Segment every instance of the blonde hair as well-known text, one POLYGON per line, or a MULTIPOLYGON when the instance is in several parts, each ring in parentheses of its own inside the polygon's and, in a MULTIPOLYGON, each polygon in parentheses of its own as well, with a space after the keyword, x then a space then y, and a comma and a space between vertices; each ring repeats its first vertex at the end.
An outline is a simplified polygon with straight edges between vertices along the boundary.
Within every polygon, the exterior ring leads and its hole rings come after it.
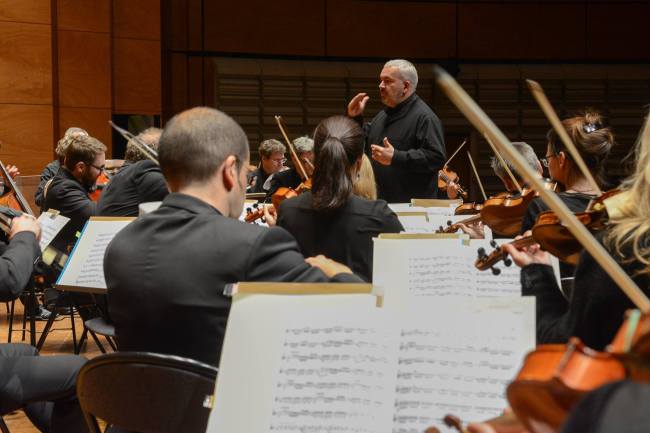
POLYGON ((624 258, 627 263, 635 260, 646 266, 640 273, 650 273, 650 246, 644 242, 644 236, 650 233, 650 113, 646 118, 635 147, 635 160, 636 164, 634 173, 621 184, 620 188, 626 196, 624 201, 618 210, 621 216, 612 221, 612 225, 604 241, 614 249, 619 256, 624 258), (625 247, 632 247, 632 256, 628 258, 622 251, 625 247))
POLYGON ((368 157, 364 153, 362 156, 362 161, 358 177, 353 185, 353 193, 358 196, 371 200, 377 200, 377 191, 375 177, 371 163, 368 157))

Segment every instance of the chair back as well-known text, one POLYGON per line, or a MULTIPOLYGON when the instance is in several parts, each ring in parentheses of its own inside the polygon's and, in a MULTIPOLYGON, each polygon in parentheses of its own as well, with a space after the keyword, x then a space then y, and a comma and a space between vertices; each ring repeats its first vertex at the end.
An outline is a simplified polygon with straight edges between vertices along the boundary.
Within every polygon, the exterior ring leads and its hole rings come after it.
POLYGON ((175 356, 143 352, 117 352, 97 357, 91 360, 82 367, 78 375, 77 384, 77 392, 80 404, 90 431, 100 433, 97 418, 122 429, 143 433, 205 433, 210 410, 204 402, 209 401, 214 392, 218 368, 193 360, 175 356))

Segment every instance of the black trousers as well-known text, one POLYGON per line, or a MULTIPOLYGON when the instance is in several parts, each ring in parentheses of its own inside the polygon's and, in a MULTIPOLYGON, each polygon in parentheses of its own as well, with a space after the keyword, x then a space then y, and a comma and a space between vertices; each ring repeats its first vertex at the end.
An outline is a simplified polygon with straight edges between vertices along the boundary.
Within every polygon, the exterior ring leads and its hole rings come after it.
POLYGON ((41 432, 56 433, 87 433, 88 431, 76 397, 76 379, 78 371, 86 361, 84 357, 70 355, 40 356, 34 347, 23 344, 0 344, 0 415, 22 408, 30 420, 41 432))

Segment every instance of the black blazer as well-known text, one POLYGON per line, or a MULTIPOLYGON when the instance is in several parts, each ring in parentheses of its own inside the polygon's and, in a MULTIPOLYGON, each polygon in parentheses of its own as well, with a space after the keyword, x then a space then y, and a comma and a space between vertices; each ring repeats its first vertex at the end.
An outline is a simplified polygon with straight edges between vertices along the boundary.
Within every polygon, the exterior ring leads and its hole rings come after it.
POLYGON ((139 204, 145 202, 162 201, 169 192, 164 178, 159 166, 149 159, 129 164, 112 177, 102 192, 98 205, 98 214, 104 216, 139 216, 139 204))
POLYGON ((17 298, 22 292, 27 285, 31 277, 35 260, 40 256, 40 249, 38 241, 33 233, 25 231, 17 233, 8 244, 0 243, 0 302, 6 302, 17 298))
POLYGON ((356 273, 368 281, 372 281, 373 239, 381 233, 397 233, 404 230, 396 215, 383 200, 371 201, 353 195, 345 206, 333 213, 316 212, 312 206, 312 192, 305 192, 299 196, 285 201, 280 206, 277 225, 290 231, 296 239, 304 256, 312 256, 321 254, 347 265, 356 273))
MULTIPOLYGON (((217 366, 230 306, 230 299, 223 295, 224 285, 241 281, 289 281, 324 282, 329 281, 321 271, 306 264, 293 237, 281 228, 268 229, 225 217, 216 209, 203 201, 185 194, 170 193, 159 209, 136 220, 120 231, 108 246, 104 260, 104 269, 108 290, 109 311, 116 328, 116 337, 121 350, 148 351, 184 356, 217 366)), ((334 277, 333 281, 362 282, 356 275, 344 274, 334 277)))
POLYGON ((82 229, 88 219, 92 216, 97 215, 97 204, 90 199, 88 189, 79 182, 74 177, 65 167, 61 167, 49 186, 45 196, 43 210, 54 209, 59 211, 61 215, 68 217, 71 220, 65 225, 52 242, 52 246, 61 251, 67 251, 68 246, 73 245, 76 241, 76 233, 82 229))

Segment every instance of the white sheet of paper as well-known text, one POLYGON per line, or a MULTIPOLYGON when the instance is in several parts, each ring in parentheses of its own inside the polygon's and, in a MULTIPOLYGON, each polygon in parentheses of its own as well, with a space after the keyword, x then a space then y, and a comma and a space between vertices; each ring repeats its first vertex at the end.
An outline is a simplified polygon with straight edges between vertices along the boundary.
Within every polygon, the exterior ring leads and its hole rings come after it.
MULTIPOLYGON (((316 430, 299 430, 300 426, 332 424, 361 426, 361 430, 346 430, 352 432, 381 432, 373 428, 383 426, 386 433, 390 431, 394 378, 381 372, 390 355, 376 346, 370 349, 369 344, 384 344, 380 337, 384 331, 378 328, 376 297, 371 295, 316 295, 294 296, 268 295, 243 295, 234 301, 230 312, 217 381, 215 404, 209 419, 207 432, 268 432, 273 424, 273 431, 320 431, 316 430), (369 414, 375 414, 375 423, 367 424, 369 414), (364 376, 360 369, 373 372, 374 376, 364 376), (387 388, 383 397, 377 386, 387 388), (348 400, 343 405, 340 394, 348 400), (382 384, 392 378, 392 383, 382 384)), ((387 371, 394 371, 394 366, 390 366, 387 371)))
POLYGON ((503 267, 500 275, 494 275, 489 271, 478 271, 474 266, 478 247, 476 241, 470 241, 470 246, 464 246, 460 240, 442 239, 395 240, 391 239, 375 239, 374 244, 373 275, 373 283, 379 292, 385 295, 384 305, 388 308, 399 308, 412 297, 441 296, 483 297, 506 296, 520 296, 521 289, 519 277, 520 270, 517 266, 503 267))
POLYGON ((106 289, 103 267, 103 261, 106 248, 115 235, 135 218, 129 219, 105 220, 92 220, 87 221, 65 267, 56 283, 57 286, 62 286, 106 289))
POLYGON ((67 224, 70 219, 62 215, 46 211, 47 212, 42 212, 38 219, 41 226, 41 236, 39 243, 42 252, 46 249, 46 248, 56 236, 63 227, 67 224))
POLYGON ((406 215, 403 213, 397 213, 398 218, 400 222, 404 228, 404 233, 431 233, 435 232, 434 226, 430 223, 426 214, 410 215, 406 215))
POLYGON ((499 415, 507 405, 505 397, 506 386, 515 376, 521 366, 525 354, 535 347, 535 305, 533 297, 499 298, 464 300, 448 298, 444 299, 419 299, 410 305, 401 332, 393 432, 422 432, 430 426, 436 426, 442 432, 456 432, 445 427, 442 418, 447 414, 453 414, 466 421, 480 421, 499 415))
POLYGON ((319 295, 313 296, 246 295, 234 302, 229 318, 216 387, 216 401, 209 420, 207 432, 328 432, 379 433, 421 431, 434 424, 447 433, 440 420, 445 413, 454 413, 466 420, 477 421, 497 415, 506 407, 505 386, 520 366, 525 352, 534 347, 534 298, 446 299, 421 298, 399 311, 375 308, 373 296, 364 295, 319 295))

